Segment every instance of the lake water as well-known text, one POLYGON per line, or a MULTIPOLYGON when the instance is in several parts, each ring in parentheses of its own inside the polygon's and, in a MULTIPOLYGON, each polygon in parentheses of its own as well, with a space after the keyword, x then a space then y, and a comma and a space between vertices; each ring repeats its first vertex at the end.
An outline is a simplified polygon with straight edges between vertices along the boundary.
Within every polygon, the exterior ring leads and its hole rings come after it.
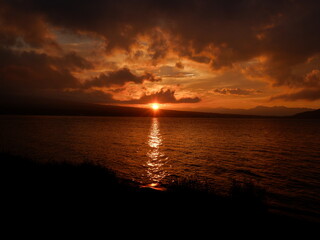
POLYGON ((158 186, 179 177, 194 177, 214 185, 218 190, 222 192, 229 188, 233 179, 241 181, 253 181, 268 190, 268 201, 273 208, 290 214, 320 219, 320 127, 319 120, 287 119, 270 119, 170 118, 80 117, 26 116, 0 116, 0 151, 23 156, 42 161, 70 161, 75 162, 90 161, 101 164, 115 171, 122 178, 133 180, 143 186, 158 186))

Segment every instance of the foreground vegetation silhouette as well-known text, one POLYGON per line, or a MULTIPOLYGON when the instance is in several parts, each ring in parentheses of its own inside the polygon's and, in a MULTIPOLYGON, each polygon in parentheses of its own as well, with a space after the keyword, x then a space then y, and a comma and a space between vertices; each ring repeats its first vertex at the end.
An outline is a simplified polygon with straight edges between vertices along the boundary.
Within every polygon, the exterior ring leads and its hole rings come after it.
POLYGON ((73 215, 82 215, 95 213, 102 214, 106 218, 124 221, 129 219, 133 221, 138 216, 147 222, 164 221, 173 224, 214 224, 257 225, 261 226, 272 225, 305 225, 309 224, 308 222, 270 213, 265 200, 265 190, 251 183, 242 183, 235 181, 226 197, 217 194, 205 184, 200 182, 196 179, 178 179, 166 185, 166 191, 159 191, 148 188, 142 188, 130 181, 119 179, 115 173, 101 166, 85 163, 75 165, 68 163, 42 163, 19 157, 6 154, 0 154, 1 161, 2 195, 7 209, 21 213, 26 211, 32 214, 39 212, 45 216, 57 216, 61 214, 69 213, 73 215))

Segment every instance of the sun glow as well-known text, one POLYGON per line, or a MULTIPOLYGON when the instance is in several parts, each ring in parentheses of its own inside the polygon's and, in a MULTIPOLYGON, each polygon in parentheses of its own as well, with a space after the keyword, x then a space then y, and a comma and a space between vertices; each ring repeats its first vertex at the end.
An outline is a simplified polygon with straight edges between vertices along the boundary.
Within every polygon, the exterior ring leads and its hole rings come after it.
POLYGON ((153 110, 158 110, 159 108, 159 104, 157 103, 153 103, 151 106, 153 110))

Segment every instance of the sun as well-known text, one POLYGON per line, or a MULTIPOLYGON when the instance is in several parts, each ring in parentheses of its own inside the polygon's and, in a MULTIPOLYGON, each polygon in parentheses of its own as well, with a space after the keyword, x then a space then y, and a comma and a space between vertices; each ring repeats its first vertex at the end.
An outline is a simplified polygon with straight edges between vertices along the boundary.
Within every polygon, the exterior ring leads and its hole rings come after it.
POLYGON ((153 110, 158 110, 159 108, 159 104, 157 103, 152 103, 152 105, 151 106, 153 110))

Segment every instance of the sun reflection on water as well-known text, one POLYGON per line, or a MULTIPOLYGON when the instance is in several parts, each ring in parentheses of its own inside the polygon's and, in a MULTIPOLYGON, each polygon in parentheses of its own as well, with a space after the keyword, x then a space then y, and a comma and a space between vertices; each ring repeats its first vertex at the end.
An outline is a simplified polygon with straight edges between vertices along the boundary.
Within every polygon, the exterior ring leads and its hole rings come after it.
POLYGON ((166 162, 168 159, 162 151, 161 152, 162 139, 161 132, 160 134, 159 122, 157 118, 153 118, 148 140, 149 150, 147 154, 148 158, 147 163, 146 161, 147 172, 147 176, 150 183, 145 186, 148 187, 159 190, 165 190, 160 184, 161 180, 165 178, 168 174, 166 170, 165 172, 164 166, 166 162))

